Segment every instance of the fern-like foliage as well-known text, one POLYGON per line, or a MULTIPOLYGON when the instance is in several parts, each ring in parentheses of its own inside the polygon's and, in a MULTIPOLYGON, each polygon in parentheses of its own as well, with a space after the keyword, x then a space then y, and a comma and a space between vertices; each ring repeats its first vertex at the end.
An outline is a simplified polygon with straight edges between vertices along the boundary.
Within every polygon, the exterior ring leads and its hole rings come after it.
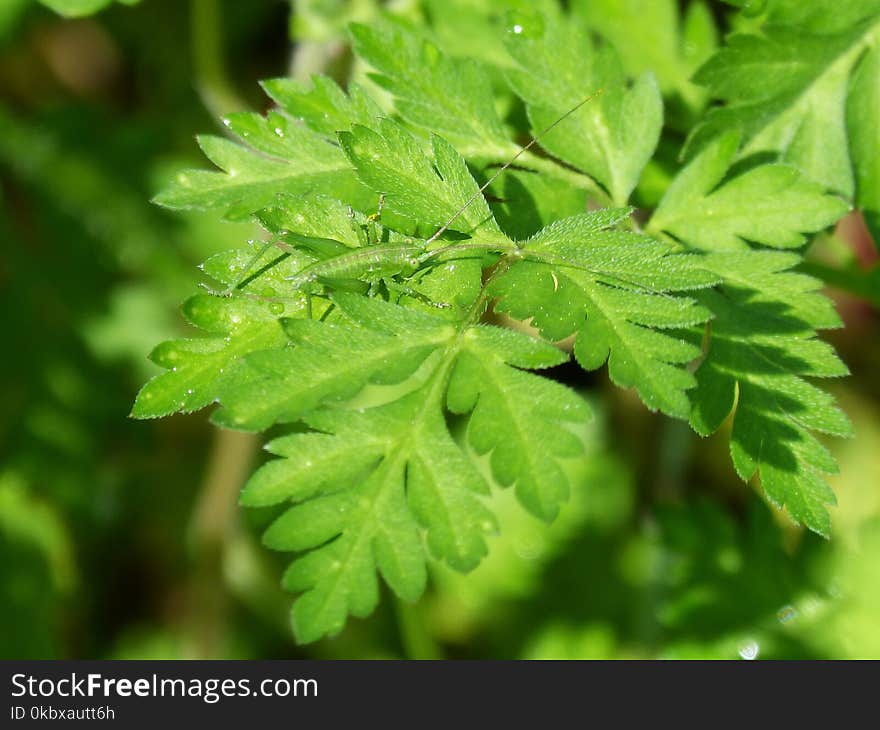
POLYGON ((829 301, 818 292, 821 282, 790 270, 800 261, 798 255, 762 250, 758 246, 789 249, 802 246, 805 232, 823 228, 838 219, 848 208, 840 199, 822 195, 821 187, 804 179, 796 168, 779 164, 761 165, 724 180, 739 145, 739 132, 732 131, 718 137, 679 174, 652 219, 651 227, 676 235, 689 249, 704 251, 703 266, 723 278, 723 286, 699 295, 699 302, 714 313, 707 356, 695 373, 700 387, 695 392, 691 423, 697 432, 706 435, 716 430, 730 413, 735 410, 730 448, 736 471, 746 481, 758 473, 766 493, 777 506, 787 505, 790 516, 823 535, 831 533, 826 505, 834 503, 834 496, 821 475, 837 471, 835 461, 809 431, 813 430, 840 436, 850 435, 850 424, 829 395, 804 380, 808 377, 836 377, 848 372, 829 346, 815 338, 817 329, 841 326, 829 301))
MULTIPOLYGON (((160 344, 152 358, 167 370, 143 387, 132 414, 150 418, 218 403, 213 419, 224 427, 260 432, 281 423, 287 433, 268 443, 272 458, 255 473, 242 494, 243 505, 285 507, 264 536, 268 547, 297 553, 283 583, 299 596, 293 610, 295 634, 304 642, 340 631, 349 615, 366 616, 379 601, 379 575, 400 598, 415 601, 425 588, 429 558, 467 572, 484 557, 496 522, 484 499, 494 487, 512 487, 522 507, 546 521, 555 518, 570 491, 564 463, 581 455, 580 427, 590 416, 585 402, 572 390, 536 373, 570 358, 558 341, 570 340, 575 360, 587 371, 605 366, 616 386, 634 389, 647 408, 689 421, 699 434, 710 434, 732 414, 731 453, 736 470, 745 481, 757 475, 769 498, 811 529, 827 535, 831 493, 823 478, 836 464, 812 432, 846 435, 850 426, 830 397, 807 379, 842 375, 846 369, 815 331, 840 324, 818 281, 794 272, 805 236, 832 225, 849 207, 826 190, 848 190, 789 156, 782 162, 739 161, 757 138, 746 122, 710 135, 720 113, 713 110, 691 144, 695 152, 643 229, 628 204, 662 131, 661 89, 649 72, 631 80, 611 45, 596 42, 572 17, 550 12, 510 17, 504 73, 537 135, 590 94, 602 93, 540 138, 545 154, 520 154, 514 180, 534 202, 534 226, 507 201, 489 203, 476 183, 521 149, 491 96, 496 73, 474 60, 459 60, 398 24, 352 27, 354 49, 376 71, 371 78, 391 94, 395 110, 383 110, 360 85, 345 91, 327 78, 315 78, 311 86, 278 79, 264 85, 278 107, 264 116, 238 113, 225 120, 238 142, 211 136, 200 143, 219 171, 186 171, 157 201, 172 208, 213 208, 230 217, 255 216, 270 243, 215 256, 203 267, 221 293, 200 294, 185 305, 185 316, 208 336, 160 344), (498 313, 530 322, 532 335, 498 325, 498 313), (594 204, 591 213, 570 204, 586 191, 594 204)), ((665 84, 683 89, 678 71, 665 84)))
POLYGON ((712 96, 726 103, 712 110, 692 132, 687 151, 695 151, 724 131, 737 130, 744 136, 740 156, 771 151, 825 188, 853 199, 866 212, 869 223, 877 230, 880 204, 880 165, 877 154, 880 102, 880 2, 873 0, 818 1, 804 4, 795 0, 778 0, 771 5, 769 16, 761 32, 732 34, 724 49, 709 59, 696 75, 695 81, 707 87, 712 96))

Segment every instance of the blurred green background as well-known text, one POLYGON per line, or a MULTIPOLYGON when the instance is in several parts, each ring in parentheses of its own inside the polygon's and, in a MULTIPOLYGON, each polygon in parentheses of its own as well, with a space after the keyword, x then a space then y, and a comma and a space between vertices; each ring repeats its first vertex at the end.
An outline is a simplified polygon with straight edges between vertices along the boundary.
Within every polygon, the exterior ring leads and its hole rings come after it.
MULTIPOLYGON (((466 577, 435 567, 430 592, 418 606, 405 606, 388 596, 371 619, 351 621, 341 636, 301 648, 294 644, 288 621, 290 599, 277 586, 286 558, 261 548, 258 535, 267 516, 238 510, 235 495, 261 455, 257 438, 212 429, 203 413, 144 423, 126 418, 137 389, 156 369, 145 357, 157 342, 186 332, 176 308, 199 283, 198 262, 255 235, 249 224, 221 222, 212 214, 169 214, 148 201, 181 166, 201 166, 194 133, 220 130, 219 115, 241 107, 266 109, 257 80, 287 74, 331 73, 342 80, 354 72, 344 39, 345 22, 375 17, 379 3, 366 1, 203 0, 78 1, 83 11, 107 7, 91 17, 64 19, 34 0, 0 0, 0 316, 3 322, 0 394, 0 658, 357 658, 434 656, 456 658, 827 658, 880 657, 880 349, 876 308, 831 290, 848 327, 830 336, 854 375, 832 387, 856 425, 857 439, 829 444, 841 464, 831 542, 792 527, 736 478, 728 461, 724 432, 703 442, 684 425, 653 415, 597 378, 588 382, 561 370, 560 378, 582 387, 599 415, 588 433, 590 450, 570 505, 549 529, 523 512, 507 492, 495 497, 502 531, 485 563, 466 577)), ((448 51, 494 62, 499 48, 485 41, 501 9, 523 3, 480 0, 388 2, 385 9, 425 25, 448 51)), ((817 253, 821 259, 875 265, 859 221, 848 219, 817 253)), ((727 10, 711 7, 725 30, 727 10)), ((634 26, 631 49, 645 48, 634 26)), ((691 87, 690 107, 701 102, 691 87)))

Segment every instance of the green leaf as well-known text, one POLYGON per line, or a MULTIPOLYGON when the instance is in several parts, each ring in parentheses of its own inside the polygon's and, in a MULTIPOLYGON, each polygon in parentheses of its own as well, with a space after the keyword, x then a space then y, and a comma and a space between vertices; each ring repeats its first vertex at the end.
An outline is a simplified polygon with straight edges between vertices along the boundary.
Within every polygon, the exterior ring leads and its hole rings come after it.
POLYGON ((779 248, 793 248, 801 246, 806 241, 804 233, 820 230, 834 224, 848 209, 843 200, 824 193, 822 187, 808 180, 796 169, 786 165, 772 164, 753 167, 729 179, 725 178, 739 146, 739 134, 734 131, 719 135, 676 176, 651 219, 650 230, 670 233, 693 247, 705 250, 732 250, 748 248, 747 241, 779 248))
POLYGON ((565 427, 566 423, 585 422, 590 416, 585 403, 564 386, 508 366, 505 361, 508 357, 514 364, 531 368, 559 364, 567 359, 562 352, 544 344, 538 353, 523 352, 522 339, 527 346, 539 343, 509 331, 475 328, 468 333, 471 337, 453 372, 448 397, 450 411, 457 413, 473 412, 468 424, 468 441, 477 454, 491 453, 491 469, 497 481, 505 486, 515 483, 518 500, 537 517, 550 521, 556 517, 560 506, 569 497, 569 481, 558 460, 580 456, 584 447, 581 440, 565 427))
POLYGON ((817 0, 807 3, 796 0, 773 0, 768 7, 768 21, 775 25, 785 25, 798 28, 802 31, 816 33, 836 33, 870 22, 880 11, 880 2, 876 0, 817 0))
POLYGON ((506 28, 508 13, 525 11, 538 12, 545 14, 559 12, 559 3, 555 0, 423 0, 422 4, 430 21, 430 31, 440 47, 454 57, 476 59, 492 67, 500 69, 511 67, 512 62, 505 50, 501 39, 506 28))
POLYGON ((188 170, 180 173, 172 184, 155 198, 155 203, 175 209, 223 209, 230 218, 244 217, 272 203, 279 193, 302 195, 311 192, 319 192, 366 205, 363 189, 357 184, 348 162, 337 145, 331 140, 277 112, 270 112, 266 118, 252 113, 231 114, 225 119, 228 129, 250 146, 246 146, 215 136, 201 136, 198 140, 203 152, 221 171, 188 170))
MULTIPOLYGON (((41 4, 51 9, 60 15, 70 18, 75 18, 84 17, 96 13, 110 5, 114 0, 39 0, 41 4)), ((115 0, 125 5, 132 5, 137 4, 138 0, 115 0)))
POLYGON ((542 146, 557 157, 590 175, 605 187, 615 204, 621 205, 627 202, 656 146, 662 125, 663 108, 659 89, 653 75, 646 73, 629 86, 616 54, 609 46, 596 47, 586 32, 576 23, 550 20, 537 15, 518 15, 512 31, 507 35, 507 48, 521 68, 506 73, 514 90, 526 101, 529 117, 534 133, 538 134, 591 95, 600 94, 540 138, 542 146))
POLYGON ((717 29, 707 4, 700 1, 688 3, 684 17, 679 16, 679 4, 670 0, 579 0, 571 4, 575 15, 583 19, 584 25, 609 40, 618 52, 627 74, 637 76, 650 70, 654 73, 664 94, 678 94, 695 110, 702 105, 704 92, 691 82, 691 76, 698 66, 710 56, 717 46, 717 29))
POLYGON ((702 270, 698 257, 672 254, 673 246, 642 235, 608 229, 629 211, 589 213, 559 221, 540 231, 523 246, 546 260, 518 262, 494 281, 490 291, 501 299, 495 307, 519 319, 531 318, 546 339, 559 340, 576 333, 574 352, 579 363, 589 371, 608 362, 610 378, 621 387, 635 387, 646 406, 685 419, 691 410, 685 391, 695 385, 694 377, 682 366, 700 356, 699 348, 685 341, 675 331, 708 321, 711 312, 689 299, 668 293, 712 286, 719 278, 702 270))
MULTIPOLYGON (((781 302, 753 301, 755 291, 726 285, 723 293, 704 292, 699 299, 713 311, 712 336, 707 356, 695 374, 700 385, 694 393, 694 410, 690 424, 704 436, 716 430, 729 413, 734 412, 730 449, 736 471, 744 481, 757 475, 768 498, 778 507, 785 506, 791 518, 823 536, 830 536, 830 521, 826 507, 836 501, 822 475, 837 473, 836 461, 810 431, 840 436, 851 436, 851 427, 845 415, 834 404, 833 397, 807 382, 806 377, 837 377, 848 373, 829 346, 816 339, 812 327, 789 312, 781 302)), ((731 262, 721 253, 713 263, 719 270, 731 262)))
POLYGON ((242 218, 272 203, 279 194, 305 195, 311 193, 331 195, 359 208, 369 208, 375 201, 358 182, 335 138, 335 131, 350 128, 353 123, 374 123, 379 108, 358 88, 353 86, 350 96, 346 96, 331 80, 316 76, 311 90, 292 81, 266 81, 266 90, 281 106, 280 111, 271 111, 265 116, 248 112, 229 114, 223 124, 245 144, 209 135, 199 137, 199 144, 207 157, 221 171, 189 170, 182 171, 169 187, 156 196, 155 202, 173 209, 223 209, 229 218, 242 218), (304 120, 308 126, 301 124, 297 118, 304 120))
POLYGON ((449 337, 452 330, 443 319, 437 327, 423 329, 406 340, 342 323, 326 323, 308 319, 285 321, 285 329, 295 347, 254 353, 245 358, 234 378, 227 378, 219 397, 224 407, 213 415, 217 424, 232 428, 259 431, 277 423, 294 422, 324 402, 345 400, 355 395, 369 382, 397 383, 411 375, 427 357, 449 337))
POLYGON ((847 119, 851 158, 853 162, 856 184, 855 203, 862 210, 867 224, 872 233, 875 245, 880 247, 880 153, 880 125, 877 118, 877 110, 880 106, 880 44, 875 44, 863 57, 856 68, 851 85, 847 108, 847 119))
POLYGON ((508 138, 495 109, 490 79, 481 65, 472 59, 452 59, 430 42, 389 22, 377 27, 355 24, 350 27, 355 52, 378 71, 372 78, 394 95, 397 111, 410 123, 442 135, 466 155, 512 156, 518 149, 508 138))
POLYGON ((741 156, 771 151, 821 185, 850 198, 855 186, 854 164, 864 165, 849 151, 852 140, 848 138, 847 116, 863 119, 856 128, 878 127, 877 108, 868 98, 853 96, 852 74, 863 53, 880 40, 880 3, 874 0, 864 3, 847 3, 837 18, 838 3, 825 0, 802 5, 805 10, 796 10, 791 2, 773 16, 774 23, 766 27, 762 35, 736 34, 729 37, 726 45, 699 70, 694 79, 708 88, 713 98, 723 101, 725 105, 711 110, 689 138, 685 155, 691 156, 723 131, 737 129, 744 135, 741 156))
POLYGON ((433 160, 424 153, 415 138, 397 123, 383 118, 376 130, 356 125, 351 132, 343 132, 339 134, 340 143, 364 184, 385 195, 387 207, 402 216, 407 216, 436 229, 445 224, 461 211, 460 215, 451 223, 450 229, 472 234, 478 230, 500 238, 501 234, 484 198, 478 194, 478 188, 464 161, 448 142, 438 136, 432 136, 433 160))
POLYGON ((197 410, 215 401, 224 381, 232 376, 241 365, 241 357, 253 351, 283 346, 287 339, 277 320, 277 316, 267 309, 266 305, 241 299, 226 299, 205 295, 197 295, 188 300, 183 307, 184 315, 193 325, 213 334, 212 336, 168 341, 158 346, 150 355, 151 360, 167 370, 146 383, 137 396, 131 415, 136 418, 156 418, 176 412, 187 412, 197 410))
MULTIPOLYGON (((334 296, 346 319, 335 323, 301 320, 288 322, 293 348, 251 357, 263 369, 239 380, 250 387, 271 389, 287 409, 266 417, 259 425, 300 417, 311 430, 275 439, 268 448, 283 458, 266 463, 250 480, 242 495, 242 503, 259 506, 294 502, 268 529, 264 540, 269 547, 301 553, 283 579, 287 589, 302 593, 293 607, 294 630, 302 642, 340 631, 348 614, 363 616, 372 611, 378 599, 377 571, 401 599, 415 601, 425 588, 427 553, 461 571, 473 569, 487 552, 485 536, 495 530, 495 520, 482 501, 490 490, 476 466, 450 435, 444 415, 446 401, 456 413, 470 413, 469 441, 479 453, 492 452, 492 473, 502 485, 516 484, 517 495, 526 508, 550 519, 566 497, 567 483, 556 461, 580 454, 582 443, 560 424, 585 420, 590 412, 570 390, 515 369, 556 365, 566 357, 552 346, 518 333, 464 323, 455 329, 443 318, 352 294, 334 296), (390 391, 384 402, 365 408, 341 400, 362 389, 368 372, 384 385, 398 383, 417 370, 421 375, 390 391), (475 390, 468 370, 475 367, 491 376, 475 390), (511 449, 532 468, 521 473, 510 464, 511 449), (323 364, 322 374, 309 370, 312 361, 323 364), (514 423, 503 422, 512 409, 517 411, 514 423), (255 380, 271 368, 264 385, 255 380), (514 436, 512 444, 497 434, 514 436), (325 407, 335 397, 335 407, 325 407)), ((224 405, 236 414, 253 402, 267 401, 265 394, 251 393, 242 397, 221 395, 224 405)))
POLYGON ((347 95, 332 78, 316 75, 311 77, 311 87, 299 80, 288 78, 278 78, 264 81, 262 85, 267 94, 276 102, 281 110, 295 119, 302 119, 309 128, 320 134, 332 136, 337 132, 350 129, 352 124, 371 126, 383 112, 358 84, 350 84, 347 95))
POLYGON ((702 266, 724 279, 720 290, 700 293, 697 300, 713 312, 707 355, 696 371, 698 386, 692 394, 691 426, 703 436, 716 431, 730 414, 734 413, 730 449, 736 471, 745 481, 757 475, 769 499, 779 507, 786 506, 792 519, 827 537, 831 523, 826 508, 835 497, 821 475, 836 471, 835 461, 810 432, 814 430, 835 435, 849 435, 850 428, 845 416, 834 406, 832 397, 804 379, 810 377, 837 377, 848 372, 829 346, 816 338, 816 329, 841 326, 831 302, 818 292, 822 282, 790 270, 802 260, 799 255, 755 249, 753 244, 784 248, 799 248, 809 234, 831 225, 847 211, 847 205, 788 165, 769 164, 753 166, 731 178, 724 178, 737 152, 741 134, 733 129, 714 139, 676 176, 650 223, 650 230, 671 233, 692 250, 715 252, 705 257, 702 266))

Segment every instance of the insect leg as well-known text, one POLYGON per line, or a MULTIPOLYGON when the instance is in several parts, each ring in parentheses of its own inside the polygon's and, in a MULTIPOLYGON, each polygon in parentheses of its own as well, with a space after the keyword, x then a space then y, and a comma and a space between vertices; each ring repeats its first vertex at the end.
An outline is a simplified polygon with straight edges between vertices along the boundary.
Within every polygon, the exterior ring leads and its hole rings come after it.
MULTIPOLYGON (((273 246, 287 254, 292 253, 296 249, 285 243, 275 240, 270 240, 263 245, 260 249, 248 262, 237 279, 224 290, 217 290, 204 286, 211 295, 229 297, 235 291, 239 289, 252 278, 259 276, 263 272, 259 271, 252 275, 250 273, 268 249, 273 246)), ((280 256, 275 262, 271 262, 262 268, 268 271, 276 262, 281 260, 280 256)))
POLYGON ((380 222, 385 202, 385 194, 381 193, 379 198, 376 213, 370 214, 367 218, 367 227, 366 234, 369 245, 376 245, 379 241, 379 236, 376 224, 380 222))
POLYGON ((448 303, 435 301, 425 294, 407 285, 388 279, 382 280, 389 291, 393 291, 399 294, 410 297, 430 306, 440 309, 447 309, 452 306, 448 303))
POLYGON ((222 296, 231 296, 232 292, 241 286, 252 269, 265 253, 273 244, 273 241, 269 241, 264 244, 254 256, 249 260, 240 276, 224 290, 221 293, 222 296))

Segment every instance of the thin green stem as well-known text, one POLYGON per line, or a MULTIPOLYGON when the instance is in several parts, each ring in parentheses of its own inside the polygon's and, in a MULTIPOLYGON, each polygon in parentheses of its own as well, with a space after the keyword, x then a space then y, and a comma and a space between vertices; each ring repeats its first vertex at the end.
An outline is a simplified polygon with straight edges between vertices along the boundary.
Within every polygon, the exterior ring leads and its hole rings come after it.
POLYGON ((223 577, 223 564, 226 551, 240 529, 236 504, 236 497, 247 477, 253 460, 258 450, 258 441, 254 435, 219 429, 214 431, 212 447, 203 482, 196 496, 188 532, 192 556, 192 568, 188 578, 188 602, 185 617, 189 642, 188 655, 193 658, 208 659, 223 656, 229 618, 229 603, 228 588, 223 577))
POLYGON ((231 112, 247 108, 247 106, 234 90, 229 80, 223 56, 223 36, 221 15, 218 0, 191 0, 191 38, 192 56, 195 78, 195 84, 205 106, 212 115, 219 118, 231 112))
POLYGON ((395 612, 402 646, 405 658, 413 660, 434 660, 443 658, 442 653, 425 625, 422 615, 417 606, 395 596, 395 612))

